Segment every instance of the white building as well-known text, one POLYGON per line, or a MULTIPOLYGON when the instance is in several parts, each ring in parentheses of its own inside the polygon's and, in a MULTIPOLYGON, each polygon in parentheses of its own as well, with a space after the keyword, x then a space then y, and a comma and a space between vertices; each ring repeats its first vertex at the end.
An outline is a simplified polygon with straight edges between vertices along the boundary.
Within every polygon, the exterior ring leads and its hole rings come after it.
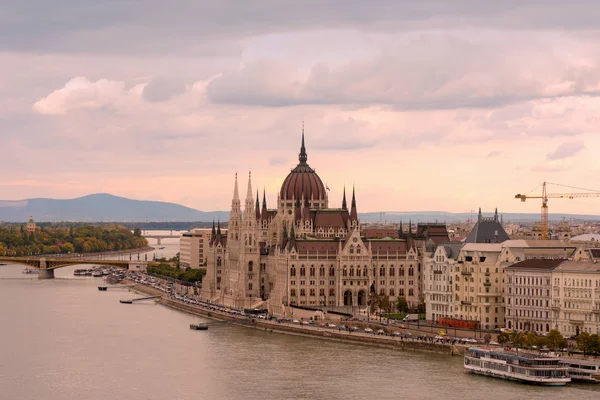
POLYGON ((583 262, 567 261, 557 266, 552 272, 552 281, 553 285, 552 296, 552 303, 554 328, 559 330, 565 336, 577 335, 581 332, 587 332, 591 334, 600 334, 600 264, 592 261, 583 262))
POLYGON ((426 305, 426 319, 432 321, 437 321, 441 318, 454 318, 453 279, 455 272, 455 266, 458 255, 463 243, 457 242, 453 243, 440 244, 432 256, 424 258, 424 298, 426 305))

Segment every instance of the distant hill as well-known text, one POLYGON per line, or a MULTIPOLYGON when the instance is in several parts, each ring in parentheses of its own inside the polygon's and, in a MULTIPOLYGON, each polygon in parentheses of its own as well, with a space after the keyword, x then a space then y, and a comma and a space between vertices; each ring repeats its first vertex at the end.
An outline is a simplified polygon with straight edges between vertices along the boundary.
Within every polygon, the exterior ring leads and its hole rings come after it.
POLYGON ((107 194, 94 194, 74 199, 54 199, 40 198, 17 201, 0 201, 0 221, 9 222, 26 222, 31 214, 37 222, 73 221, 88 222, 171 221, 211 221, 217 219, 226 220, 229 212, 204 212, 180 205, 167 202, 134 200, 107 194))
MULTIPOLYGON (((214 220, 227 221, 229 216, 229 211, 205 212, 173 203, 166 202, 133 200, 108 194, 94 194, 74 199, 54 199, 40 198, 15 201, 0 200, 0 221, 9 222, 26 222, 31 214, 37 222, 57 222, 62 221, 85 222, 188 222, 193 221, 210 222, 214 220)), ((476 219, 478 213, 452 213, 440 211, 423 211, 421 212, 371 212, 358 214, 361 222, 372 222, 385 221, 389 223, 407 222, 454 222, 465 221, 471 218, 476 219)), ((540 217, 538 213, 530 214, 504 213, 503 218, 504 222, 529 222, 538 221, 540 217)), ((557 221, 563 218, 589 221, 600 220, 600 216, 594 215, 553 214, 549 217, 553 221, 557 221)), ((484 213, 484 216, 492 216, 492 213, 484 213)))

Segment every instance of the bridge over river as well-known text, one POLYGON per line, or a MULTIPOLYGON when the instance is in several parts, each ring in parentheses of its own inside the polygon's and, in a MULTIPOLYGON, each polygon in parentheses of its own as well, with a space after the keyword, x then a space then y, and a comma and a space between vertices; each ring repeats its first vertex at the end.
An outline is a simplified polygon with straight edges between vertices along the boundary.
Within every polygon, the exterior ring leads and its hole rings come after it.
POLYGON ((0 257, 0 262, 25 265, 32 268, 39 270, 38 279, 54 279, 54 269, 75 265, 87 265, 110 266, 126 269, 145 269, 149 262, 144 261, 131 261, 109 260, 103 260, 80 258, 55 258, 33 257, 0 257))

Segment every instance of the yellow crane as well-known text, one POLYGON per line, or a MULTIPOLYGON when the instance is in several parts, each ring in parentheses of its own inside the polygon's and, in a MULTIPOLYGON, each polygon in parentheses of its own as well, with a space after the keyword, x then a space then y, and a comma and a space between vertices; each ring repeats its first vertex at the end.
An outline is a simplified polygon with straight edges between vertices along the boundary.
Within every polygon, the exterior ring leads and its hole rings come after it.
MULTIPOLYGON (((537 195, 525 194, 527 195, 519 194, 515 195, 515 198, 520 199, 523 203, 528 199, 542 199, 541 214, 541 221, 542 239, 548 239, 548 198, 565 198, 569 199, 589 197, 600 197, 600 191, 563 185, 547 182, 542 182, 542 195, 537 195), (586 192, 575 192, 553 193, 547 193, 547 185, 552 185, 572 189, 581 190, 586 192)), ((532 190, 532 192, 537 189, 537 187, 532 190)))

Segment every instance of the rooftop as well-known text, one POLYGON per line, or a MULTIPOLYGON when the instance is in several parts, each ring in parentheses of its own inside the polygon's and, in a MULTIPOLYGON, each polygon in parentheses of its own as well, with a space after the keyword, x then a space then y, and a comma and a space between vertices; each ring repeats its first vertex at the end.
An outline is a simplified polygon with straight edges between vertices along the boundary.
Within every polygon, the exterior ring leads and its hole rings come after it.
POLYGON ((503 269, 508 270, 506 269, 515 270, 523 270, 527 269, 544 270, 554 270, 559 266, 567 260, 564 259, 529 259, 514 264, 503 269))

